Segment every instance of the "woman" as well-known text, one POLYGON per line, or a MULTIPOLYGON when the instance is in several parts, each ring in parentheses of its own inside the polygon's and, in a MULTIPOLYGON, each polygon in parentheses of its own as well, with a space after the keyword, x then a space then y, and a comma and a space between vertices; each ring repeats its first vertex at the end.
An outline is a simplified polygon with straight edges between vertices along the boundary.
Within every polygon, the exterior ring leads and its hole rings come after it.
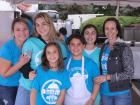
POLYGON ((14 105, 15 103, 15 99, 17 91, 18 83, 20 77, 20 73, 18 71, 20 68, 30 60, 30 58, 25 55, 21 55, 21 51, 23 44, 25 41, 29 36, 28 24, 24 19, 20 18, 17 18, 13 21, 12 25, 13 39, 10 40, 3 45, 0 50, 0 66, 1 64, 0 73, 0 100, 4 102, 7 105, 14 105))
POLYGON ((102 48, 101 47, 100 59, 100 63, 101 75, 95 79, 96 83, 102 83, 101 86, 101 98, 103 105, 132 105, 131 88, 131 79, 134 72, 134 65, 132 53, 131 49, 120 39, 121 35, 121 28, 118 20, 114 18, 110 18, 106 19, 103 25, 103 29, 104 33, 108 39, 104 44, 102 48))
POLYGON ((52 21, 48 14, 44 13, 38 13, 35 18, 34 20, 36 35, 36 37, 33 37, 27 40, 24 45, 22 51, 23 49, 23 53, 31 52, 30 53, 32 54, 31 59, 31 68, 35 71, 31 73, 30 74, 29 78, 31 79, 27 79, 22 76, 20 79, 20 84, 19 86, 15 105, 29 105, 30 103, 30 96, 31 84, 33 79, 36 75, 36 70, 37 66, 41 64, 41 58, 43 50, 46 44, 52 41, 54 41, 58 42, 61 48, 63 54, 63 58, 67 57, 66 56, 66 50, 64 46, 58 41, 57 40, 56 32, 52 21))
MULTIPOLYGON (((96 45, 98 32, 96 26, 95 26, 91 24, 87 24, 86 27, 85 25, 81 33, 84 37, 86 42, 86 45, 83 51, 83 55, 93 60, 98 66, 99 68, 99 59, 100 47, 99 49, 96 45)), ((95 105, 99 105, 100 103, 100 94, 97 95, 99 96, 97 96, 95 101, 94 104, 95 105)))

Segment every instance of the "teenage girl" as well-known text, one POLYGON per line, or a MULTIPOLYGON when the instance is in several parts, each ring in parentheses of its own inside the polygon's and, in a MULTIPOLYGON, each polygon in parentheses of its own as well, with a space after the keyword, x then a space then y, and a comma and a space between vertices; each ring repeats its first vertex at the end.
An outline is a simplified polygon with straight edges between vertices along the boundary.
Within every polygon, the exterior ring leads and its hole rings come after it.
MULTIPOLYGON (((100 48, 96 46, 97 39, 98 35, 98 32, 96 26, 91 24, 86 24, 88 25, 85 25, 81 33, 83 35, 85 39, 86 43, 85 47, 83 51, 83 55, 93 60, 98 66, 99 68, 99 60, 100 48)), ((94 105, 99 105, 100 103, 100 94, 98 94, 98 96, 96 98, 94 105)))

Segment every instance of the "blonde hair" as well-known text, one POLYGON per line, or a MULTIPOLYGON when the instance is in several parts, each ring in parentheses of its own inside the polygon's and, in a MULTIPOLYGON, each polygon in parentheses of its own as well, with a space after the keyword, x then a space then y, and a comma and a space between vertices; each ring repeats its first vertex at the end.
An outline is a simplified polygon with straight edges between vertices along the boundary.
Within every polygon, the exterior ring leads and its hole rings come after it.
MULTIPOLYGON (((41 12, 37 14, 34 19, 34 24, 37 25, 35 23, 38 18, 40 18, 44 19, 46 23, 48 23, 50 29, 47 35, 49 36, 49 41, 53 41, 57 39, 58 39, 54 25, 51 19, 48 14, 44 12, 41 12)), ((36 30, 36 26, 35 29, 35 30, 38 35, 36 36, 40 36, 39 35, 36 30)))

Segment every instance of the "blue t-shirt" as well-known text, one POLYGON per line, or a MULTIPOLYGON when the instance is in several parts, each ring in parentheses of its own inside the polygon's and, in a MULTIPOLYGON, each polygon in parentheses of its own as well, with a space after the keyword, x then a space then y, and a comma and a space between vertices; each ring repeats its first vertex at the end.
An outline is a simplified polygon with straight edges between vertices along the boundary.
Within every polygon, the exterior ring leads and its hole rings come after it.
MULTIPOLYGON (((99 76, 99 72, 97 64, 90 59, 85 57, 83 58, 85 58, 84 65, 84 75, 88 76, 87 77, 86 81, 85 81, 87 89, 91 94, 93 90, 93 79, 98 76, 99 76)), ((76 60, 72 59, 70 63, 69 67, 67 71, 69 72, 69 78, 71 78, 75 75, 77 75, 77 73, 83 74, 82 73, 82 59, 80 60, 76 60)), ((67 68, 67 64, 69 59, 67 59, 65 63, 66 65, 67 68)))
MULTIPOLYGON (((86 58, 87 57, 95 62, 98 66, 99 69, 99 60, 100 48, 96 47, 92 50, 93 51, 89 53, 88 54, 86 50, 83 50, 83 54, 86 58)), ((101 97, 99 92, 94 103, 95 105, 99 105, 100 103, 100 101, 101 97)))
POLYGON ((68 77, 68 72, 66 70, 62 72, 58 71, 53 71, 49 69, 50 70, 44 71, 40 65, 37 69, 37 75, 34 80, 33 83, 32 89, 33 87, 37 92, 36 105, 55 105, 60 94, 61 90, 64 90, 69 88, 70 86, 70 81, 68 77))
POLYGON ((89 55, 85 50, 83 50, 83 54, 84 56, 89 58, 93 60, 98 66, 99 68, 99 60, 100 48, 96 47, 89 55))
MULTIPOLYGON (((101 94, 109 96, 114 96, 127 93, 128 92, 130 91, 128 90, 117 92, 110 92, 108 82, 103 82, 105 83, 102 83, 100 88, 101 94)), ((101 59, 101 63, 102 69, 103 71, 102 70, 103 75, 107 75, 108 73, 107 67, 107 63, 110 52, 110 48, 107 46, 106 46, 104 51, 103 54, 102 58, 101 59)))
MULTIPOLYGON (((3 45, 0 49, 0 58, 7 60, 10 62, 11 62, 11 66, 15 65, 18 61, 20 57, 21 53, 21 51, 17 46, 13 38, 12 40, 10 40, 3 45)), ((2 78, 4 77, 0 76, 0 85, 7 86, 18 86, 18 82, 20 77, 20 73, 18 70, 17 72, 10 76, 6 78, 2 78)))
MULTIPOLYGON (((31 59, 31 68, 35 70, 37 69, 35 68, 39 67, 37 66, 41 64, 41 59, 44 48, 46 45, 45 43, 38 38, 34 37, 33 37, 31 38, 30 38, 24 43, 23 48, 22 50, 24 54, 31 52, 30 53, 32 54, 31 59)), ((31 89, 31 84, 33 82, 28 79, 25 79, 22 75, 20 81, 20 85, 29 90, 31 89)), ((62 42, 56 41, 59 45, 61 49, 63 56, 64 57, 68 56, 67 55, 66 48, 64 47, 65 46, 60 43, 62 42)))
MULTIPOLYGON (((32 57, 31 55, 31 63, 30 64, 32 69, 35 70, 36 70, 37 67, 40 63, 41 65, 41 58, 43 51, 43 50, 45 46, 45 45, 40 39, 35 37, 32 37, 28 39, 24 44, 22 50, 23 53, 26 54, 31 53, 32 57)), ((22 75, 19 82, 20 84, 20 86, 24 87, 26 89, 30 90, 31 89, 31 85, 32 81, 23 77, 22 75)))

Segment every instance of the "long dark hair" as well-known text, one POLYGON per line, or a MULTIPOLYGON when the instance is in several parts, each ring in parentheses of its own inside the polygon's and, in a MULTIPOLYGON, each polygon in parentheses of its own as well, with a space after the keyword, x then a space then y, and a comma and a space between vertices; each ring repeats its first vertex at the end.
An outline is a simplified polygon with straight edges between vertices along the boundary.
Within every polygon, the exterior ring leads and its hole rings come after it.
POLYGON ((45 47, 43 53, 41 60, 42 60, 42 66, 44 70, 51 69, 50 66, 49 62, 46 56, 47 56, 46 53, 46 49, 51 46, 55 46, 57 49, 59 54, 59 58, 57 63, 58 69, 58 70, 63 71, 64 67, 64 63, 62 54, 61 50, 59 46, 56 42, 49 42, 45 47))

